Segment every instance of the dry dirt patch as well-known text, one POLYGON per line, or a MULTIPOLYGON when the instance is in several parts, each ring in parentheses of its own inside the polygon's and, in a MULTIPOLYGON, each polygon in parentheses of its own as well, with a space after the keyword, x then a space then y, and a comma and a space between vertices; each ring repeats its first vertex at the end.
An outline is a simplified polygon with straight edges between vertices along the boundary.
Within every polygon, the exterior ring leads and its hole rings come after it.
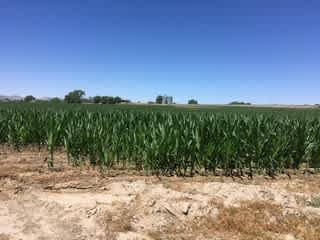
POLYGON ((46 154, 25 151, 20 153, 8 152, 0 156, 0 240, 17 239, 37 240, 52 239, 81 239, 92 240, 96 239, 125 240, 194 239, 198 240, 221 239, 252 239, 315 240, 320 239, 320 211, 317 200, 320 196, 317 191, 320 181, 320 177, 316 175, 309 178, 294 176, 292 180, 282 177, 277 180, 268 180, 259 177, 252 181, 242 181, 234 182, 230 179, 197 177, 193 178, 162 178, 139 176, 123 173, 102 175, 97 170, 86 167, 74 168, 67 165, 65 156, 61 153, 58 160, 59 170, 49 172, 43 159, 46 154))

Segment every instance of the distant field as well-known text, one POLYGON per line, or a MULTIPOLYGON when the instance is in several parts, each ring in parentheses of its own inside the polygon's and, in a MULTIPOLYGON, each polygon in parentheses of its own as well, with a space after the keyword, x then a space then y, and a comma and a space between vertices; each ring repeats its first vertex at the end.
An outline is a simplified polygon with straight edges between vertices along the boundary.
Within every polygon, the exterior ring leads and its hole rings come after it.
POLYGON ((171 112, 169 111, 180 112, 201 112, 224 113, 258 113, 271 114, 275 113, 284 114, 295 114, 320 115, 320 108, 310 105, 253 105, 249 106, 241 105, 236 106, 232 105, 190 105, 184 104, 168 105, 146 104, 127 104, 111 105, 89 104, 74 104, 56 103, 54 104, 46 102, 39 103, 0 103, 0 109, 26 109, 47 110, 49 109, 58 111, 63 110, 90 111, 90 112, 99 111, 112 111, 116 110, 135 111, 164 111, 171 112))

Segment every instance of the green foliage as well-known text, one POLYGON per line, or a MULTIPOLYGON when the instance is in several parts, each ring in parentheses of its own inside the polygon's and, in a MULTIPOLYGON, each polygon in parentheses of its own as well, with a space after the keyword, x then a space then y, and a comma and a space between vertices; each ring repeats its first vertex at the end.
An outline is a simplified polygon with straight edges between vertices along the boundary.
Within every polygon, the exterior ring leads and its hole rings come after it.
POLYGON ((102 104, 118 104, 124 102, 129 102, 127 101, 126 101, 117 96, 118 97, 104 96, 96 96, 93 98, 93 102, 97 104, 101 103, 102 104))
POLYGON ((156 97, 156 104, 162 104, 163 100, 163 96, 160 95, 156 97))
POLYGON ((51 101, 49 102, 54 103, 62 103, 62 100, 60 98, 56 97, 53 98, 49 100, 51 101))
POLYGON ((307 205, 314 208, 320 208, 320 197, 313 197, 309 202, 308 200, 307 205))
POLYGON ((101 102, 102 97, 100 96, 95 96, 94 98, 93 96, 93 102, 96 104, 102 103, 101 102))
POLYGON ((247 102, 234 101, 230 103, 228 104, 230 105, 251 105, 251 103, 247 102))
POLYGON ((47 166, 54 167, 54 152, 61 147, 65 149, 71 164, 78 166, 86 162, 104 169, 109 169, 116 165, 126 168, 133 168, 153 174, 191 176, 198 172, 205 173, 222 174, 230 176, 239 175, 253 176, 254 174, 263 173, 272 176, 282 172, 286 169, 298 169, 302 167, 320 168, 320 113, 319 109, 302 110, 280 109, 244 108, 227 107, 223 108, 205 108, 201 107, 187 108, 179 108, 175 106, 147 106, 99 105, 89 104, 83 105, 42 103, 28 104, 12 104, 0 104, 0 144, 8 144, 19 150, 22 146, 31 145, 46 146, 51 154, 47 166))
POLYGON ((26 102, 31 102, 36 100, 36 98, 34 96, 30 95, 29 95, 25 97, 24 100, 26 102))
POLYGON ((198 101, 194 99, 192 99, 188 101, 188 104, 193 105, 197 105, 198 103, 198 101))
POLYGON ((80 103, 82 102, 82 98, 85 96, 85 92, 82 90, 75 90, 69 93, 65 96, 65 102, 68 103, 80 103))

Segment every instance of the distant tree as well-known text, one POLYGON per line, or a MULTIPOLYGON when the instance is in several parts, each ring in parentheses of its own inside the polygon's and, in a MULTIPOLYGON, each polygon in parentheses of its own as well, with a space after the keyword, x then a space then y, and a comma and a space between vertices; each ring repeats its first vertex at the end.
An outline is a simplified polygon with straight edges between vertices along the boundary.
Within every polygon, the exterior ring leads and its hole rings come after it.
POLYGON ((100 104, 98 103, 105 104, 115 104, 126 103, 130 103, 130 101, 128 100, 124 100, 120 97, 116 96, 118 97, 106 96, 96 96, 92 98, 90 98, 90 102, 92 102, 96 104, 100 104))
POLYGON ((188 104, 192 105, 193 103, 194 105, 198 104, 198 101, 194 99, 192 99, 188 101, 188 104))
POLYGON ((82 90, 76 90, 71 92, 66 95, 64 101, 68 103, 81 103, 84 96, 85 96, 85 92, 82 90))
POLYGON ((122 99, 118 96, 117 95, 114 99, 114 103, 117 104, 121 103, 122 101, 122 99))
POLYGON ((111 96, 109 96, 109 100, 108 104, 115 104, 115 98, 111 96))
POLYGON ((111 104, 112 103, 112 99, 114 98, 108 96, 104 96, 102 97, 101 98, 101 103, 104 104, 111 104))
POLYGON ((57 97, 55 97, 49 100, 51 101, 49 102, 54 103, 61 103, 62 101, 63 100, 57 97))
POLYGON ((102 97, 100 96, 97 96, 93 97, 93 102, 96 104, 98 104, 102 102, 102 97))
POLYGON ((106 96, 102 96, 101 99, 100 103, 105 104, 107 104, 109 100, 110 99, 106 96))
POLYGON ((163 96, 159 95, 158 97, 157 95, 156 102, 158 104, 162 104, 163 100, 163 96))
POLYGON ((234 101, 228 104, 231 105, 250 105, 252 104, 248 102, 234 101))
POLYGON ((31 102, 36 100, 36 98, 34 96, 30 95, 29 95, 25 97, 24 100, 26 102, 31 102))
POLYGON ((114 97, 110 96, 109 97, 108 104, 115 104, 115 100, 114 97))

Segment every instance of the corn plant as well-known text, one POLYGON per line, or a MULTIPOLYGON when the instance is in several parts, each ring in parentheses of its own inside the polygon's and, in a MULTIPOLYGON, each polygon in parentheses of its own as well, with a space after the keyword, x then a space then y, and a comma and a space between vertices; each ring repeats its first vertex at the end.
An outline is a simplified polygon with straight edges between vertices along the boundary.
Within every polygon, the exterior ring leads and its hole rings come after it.
POLYGON ((266 174, 272 177, 288 169, 311 168, 320 168, 320 111, 312 111, 307 114, 301 110, 277 112, 272 109, 242 109, 228 108, 217 111, 174 110, 144 109, 113 107, 108 110, 97 107, 77 106, 58 108, 51 106, 36 105, 32 108, 26 108, 19 104, 0 107, 0 144, 8 144, 18 150, 25 146, 34 145, 47 147, 49 154, 48 165, 51 169, 54 165, 54 152, 60 149, 64 149, 71 165, 78 166, 86 163, 106 169, 117 167, 125 169, 133 168, 150 174, 165 175, 192 176, 196 174, 222 174, 228 176, 245 176, 252 177, 256 174, 266 174))

